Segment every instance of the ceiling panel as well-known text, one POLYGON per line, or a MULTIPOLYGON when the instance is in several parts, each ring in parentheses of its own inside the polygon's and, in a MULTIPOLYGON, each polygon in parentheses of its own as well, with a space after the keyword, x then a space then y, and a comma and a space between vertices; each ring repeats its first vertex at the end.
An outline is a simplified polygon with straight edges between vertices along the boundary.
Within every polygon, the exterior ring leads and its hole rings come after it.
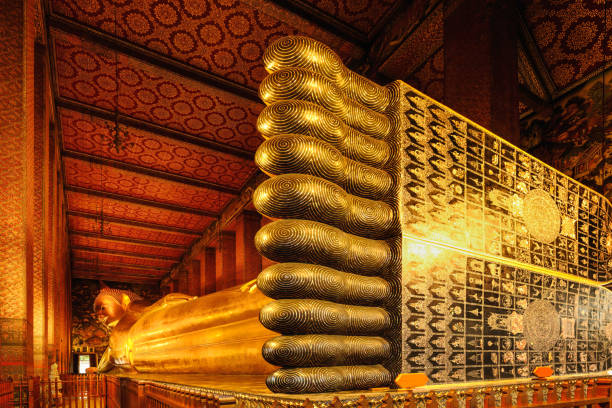
POLYGON ((556 85, 561 88, 565 87, 595 71, 603 66, 605 62, 605 52, 612 56, 612 30, 605 19, 606 1, 589 0, 531 1, 522 0, 523 12, 524 17, 546 65, 556 85))
POLYGON ((102 228, 100 220, 69 215, 68 220, 69 230, 90 233, 101 233, 103 228, 103 235, 113 237, 122 237, 132 239, 186 246, 190 245, 199 236, 172 233, 154 229, 149 229, 105 221, 102 228))
POLYGON ((172 248, 157 246, 151 246, 101 238, 92 237, 75 234, 70 234, 70 239, 71 247, 80 247, 97 248, 103 250, 118 251, 144 255, 160 256, 169 257, 180 259, 185 250, 181 249, 172 248))
POLYGON ((67 185, 85 188, 143 199, 208 211, 216 213, 220 212, 234 195, 157 178, 84 161, 65 157, 64 162, 65 174, 67 185))
POLYGON ((393 6, 398 1, 394 0, 305 0, 322 11, 337 18, 339 20, 353 26, 367 35, 382 18, 393 6))
POLYGON ((267 1, 187 1, 171 0, 162 2, 155 0, 139 0, 118 2, 105 0, 51 0, 53 11, 145 47, 228 79, 255 89, 266 75, 261 62, 262 53, 271 42, 286 35, 308 35, 328 44, 345 58, 358 57, 362 51, 310 22, 267 1))
POLYGON ((256 171, 256 167, 253 161, 176 140, 132 127, 122 127, 127 135, 120 148, 114 147, 110 131, 114 126, 113 122, 94 117, 78 112, 60 108, 60 115, 63 133, 63 148, 70 150, 133 164, 147 168, 158 170, 233 188, 239 190, 256 171))
POLYGON ((55 47, 57 63, 58 86, 60 96, 73 99, 102 108, 120 112, 136 118, 249 151, 254 151, 262 140, 255 128, 256 119, 263 105, 151 65, 61 31, 55 31, 55 47))
POLYGON ((440 2, 438 5, 414 31, 410 36, 408 40, 403 41, 399 47, 393 52, 380 67, 379 71, 388 78, 405 80, 408 76, 416 70, 426 61, 436 53, 443 45, 443 6, 440 2))
POLYGON ((153 207, 136 204, 129 202, 117 200, 105 197, 99 197, 72 191, 67 191, 67 195, 68 211, 77 211, 99 216, 102 212, 107 216, 119 218, 131 221, 150 223, 153 226, 166 226, 179 228, 183 228, 196 231, 202 231, 208 227, 214 218, 205 216, 153 207))

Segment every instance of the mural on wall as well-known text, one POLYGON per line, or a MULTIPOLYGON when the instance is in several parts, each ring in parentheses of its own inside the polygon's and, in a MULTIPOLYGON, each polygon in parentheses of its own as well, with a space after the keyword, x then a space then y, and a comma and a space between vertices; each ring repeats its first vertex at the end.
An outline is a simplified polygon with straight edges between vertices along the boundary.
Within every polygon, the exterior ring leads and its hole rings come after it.
POLYGON ((612 178, 610 173, 612 164, 612 69, 600 74, 556 102, 551 111, 540 112, 523 119, 521 123, 521 147, 540 159, 573 178, 594 189, 610 198, 612 194, 612 178))
MULTIPOLYGON (((98 356, 98 361, 108 344, 108 340, 109 330, 102 324, 98 322, 93 310, 93 302, 101 287, 100 281, 81 279, 74 279, 72 282, 72 349, 84 352, 95 352, 98 356)), ((105 282, 109 287, 120 289, 129 290, 139 295, 152 303, 159 299, 161 295, 158 287, 154 285, 144 285, 113 282, 105 282)))

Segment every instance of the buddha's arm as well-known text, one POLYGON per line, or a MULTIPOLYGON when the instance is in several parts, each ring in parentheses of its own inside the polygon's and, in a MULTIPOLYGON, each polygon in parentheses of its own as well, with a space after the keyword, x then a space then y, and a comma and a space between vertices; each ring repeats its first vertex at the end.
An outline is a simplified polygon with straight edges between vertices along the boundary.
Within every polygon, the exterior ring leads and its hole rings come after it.
POLYGON ((110 348, 107 347, 107 348, 103 354, 98 364, 98 372, 101 373, 109 371, 113 368, 113 364, 110 357, 110 348))
POLYGON ((152 310, 168 306, 187 301, 197 298, 197 296, 192 296, 180 293, 170 293, 159 300, 150 306, 149 310, 152 310))

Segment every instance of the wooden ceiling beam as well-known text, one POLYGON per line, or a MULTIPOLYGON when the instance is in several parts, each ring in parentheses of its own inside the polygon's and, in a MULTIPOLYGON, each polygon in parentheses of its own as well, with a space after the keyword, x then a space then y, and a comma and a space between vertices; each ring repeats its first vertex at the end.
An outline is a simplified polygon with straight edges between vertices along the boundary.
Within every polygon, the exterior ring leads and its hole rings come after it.
POLYGON ((114 36, 92 27, 63 16, 58 15, 50 11, 47 17, 49 26, 87 39, 119 52, 146 62, 150 64, 173 72, 185 77, 190 78, 249 100, 260 102, 257 91, 240 84, 172 58, 123 39, 114 36))
POLYGON ((93 189, 75 186, 67 184, 65 186, 65 190, 80 193, 91 195, 99 197, 129 202, 141 205, 165 209, 168 210, 216 218, 219 214, 209 211, 203 210, 155 201, 133 197, 125 195, 101 191, 93 189))
POLYGON ((123 273, 119 274, 111 272, 100 272, 88 271, 76 269, 71 271, 72 277, 74 279, 81 279, 100 280, 116 282, 138 283, 143 284, 157 284, 161 277, 146 275, 139 275, 125 274, 123 273))
POLYGON ((61 153, 63 156, 100 165, 106 166, 131 172, 187 185, 235 195, 239 194, 239 190, 189 177, 179 175, 149 168, 130 163, 76 151, 63 149, 61 153))
POLYGON ((273 0, 273 2, 285 9, 290 11, 324 29, 336 35, 346 41, 365 49, 369 46, 370 42, 368 36, 364 33, 356 29, 351 25, 344 22, 332 16, 312 5, 312 3, 304 0, 273 0))
POLYGON ((549 99, 551 100, 557 92, 557 87, 545 63, 540 50, 528 27, 526 20, 517 6, 515 13, 517 17, 518 29, 518 37, 520 46, 522 46, 529 61, 535 72, 537 79, 541 86, 548 94, 549 99))
POLYGON ((120 113, 118 114, 112 111, 85 103, 70 98, 62 97, 57 94, 55 99, 57 107, 63 108, 79 112, 88 115, 94 116, 101 119, 113 121, 117 120, 119 123, 163 136, 186 143, 228 154, 245 159, 253 160, 254 156, 253 152, 193 135, 188 133, 172 129, 120 113))
POLYGON ((87 252, 105 254, 122 256, 141 259, 149 259, 164 260, 178 262, 180 258, 164 256, 144 254, 140 253, 135 253, 124 251, 116 250, 112 250, 101 248, 86 246, 71 246, 71 250, 75 250, 87 252))
POLYGON ((125 268, 137 270, 144 270, 153 271, 164 272, 168 270, 167 268, 163 268, 144 265, 140 265, 124 263, 112 262, 97 262, 96 260, 84 258, 73 258, 72 261, 73 265, 77 263, 83 265, 90 264, 94 267, 110 267, 125 268))
MULTIPOLYGON (((136 221, 110 216, 104 215, 104 221, 131 226, 152 230, 156 230, 166 232, 176 233, 193 236, 201 236, 202 231, 198 231, 175 227, 159 225, 160 224, 150 224, 143 222, 136 221)), ((66 215, 99 220, 101 216, 97 214, 94 214, 81 211, 68 210, 66 215)))
POLYGON ((182 245, 159 242, 132 238, 114 236, 110 235, 104 235, 97 233, 88 232, 75 230, 68 230, 69 234, 76 235, 93 238, 99 238, 114 241, 145 245, 158 247, 180 249, 185 250, 188 248, 182 245))

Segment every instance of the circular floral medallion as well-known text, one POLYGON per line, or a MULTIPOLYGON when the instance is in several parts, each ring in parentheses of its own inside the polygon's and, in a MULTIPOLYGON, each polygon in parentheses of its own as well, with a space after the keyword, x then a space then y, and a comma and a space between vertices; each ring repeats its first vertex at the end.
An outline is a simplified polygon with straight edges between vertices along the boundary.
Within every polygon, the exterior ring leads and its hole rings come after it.
POLYGON ((535 351, 547 351, 553 348, 560 335, 560 317, 554 306, 549 302, 545 300, 535 300, 527 306, 523 316, 523 330, 526 341, 530 348, 535 351))
POLYGON ((541 189, 535 189, 528 192, 524 198, 523 203, 523 216, 527 229, 532 236, 543 243, 551 243, 556 239, 559 233, 561 225, 561 218, 559 210, 553 198, 545 191, 541 189))

